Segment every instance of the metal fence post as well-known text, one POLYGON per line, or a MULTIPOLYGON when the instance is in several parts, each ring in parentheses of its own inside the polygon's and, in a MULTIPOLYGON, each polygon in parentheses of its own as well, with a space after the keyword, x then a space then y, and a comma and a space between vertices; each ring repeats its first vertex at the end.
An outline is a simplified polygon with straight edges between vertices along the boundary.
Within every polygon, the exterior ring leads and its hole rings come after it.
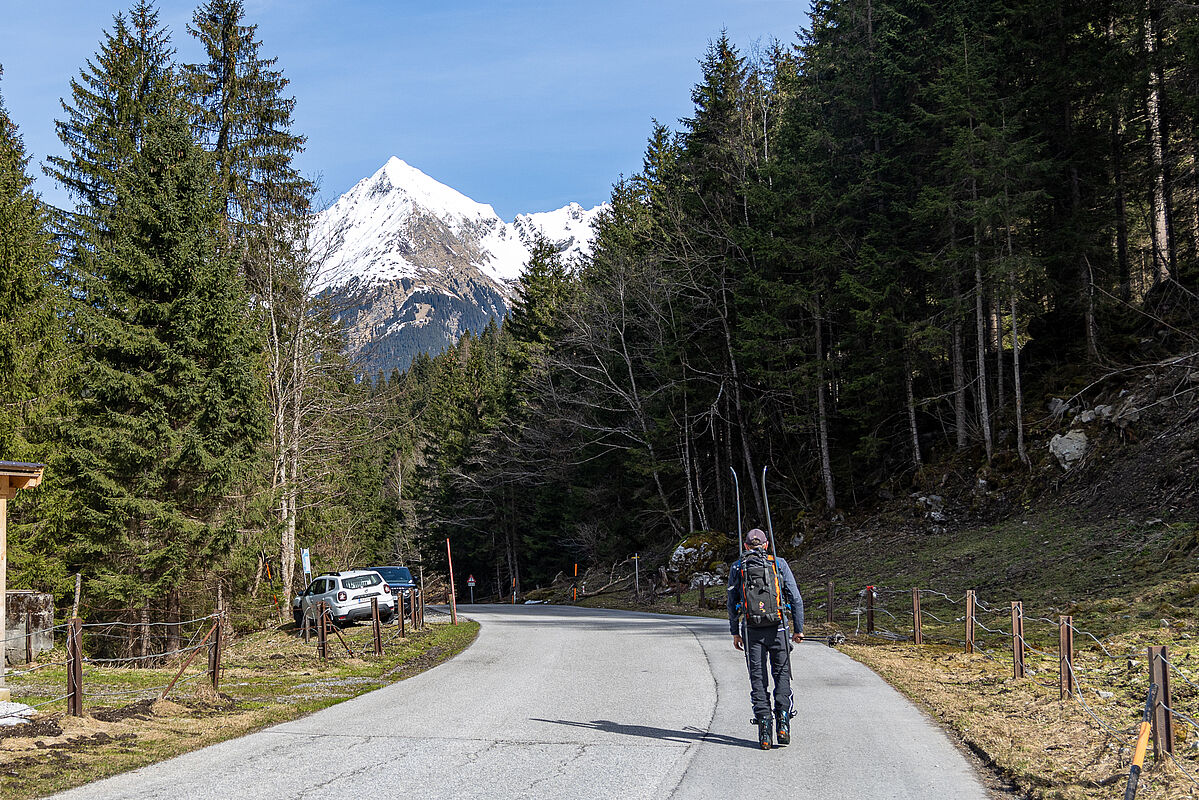
POLYGON ((1012 636, 1013 658, 1013 670, 1014 678, 1025 678, 1025 657, 1023 617, 1021 601, 1011 601, 1012 636))
POLYGON ((826 604, 826 622, 831 625, 834 621, 834 581, 827 581, 826 588, 827 599, 826 604))
POLYGON ((1065 699, 1073 696, 1075 689, 1074 678, 1072 668, 1074 652, 1072 616, 1060 616, 1059 626, 1059 699, 1065 699))
POLYGON ((68 714, 72 716, 83 716, 83 708, 82 662, 83 658, 82 637, 82 620, 78 618, 73 618, 68 622, 67 635, 67 700, 68 714))
POLYGON ((1169 653, 1168 646, 1150 646, 1148 650, 1150 683, 1158 685, 1157 697, 1152 710, 1152 731, 1155 759, 1161 759, 1164 754, 1174 754, 1174 732, 1171 716, 1172 698, 1170 686, 1169 653))
POLYGON ((975 603, 976 599, 974 590, 967 590, 965 600, 966 604, 965 623, 965 652, 969 654, 975 652, 975 603))
POLYGON ((913 586, 912 593, 913 615, 914 634, 913 639, 914 644, 918 645, 922 645, 922 625, 920 589, 913 586))

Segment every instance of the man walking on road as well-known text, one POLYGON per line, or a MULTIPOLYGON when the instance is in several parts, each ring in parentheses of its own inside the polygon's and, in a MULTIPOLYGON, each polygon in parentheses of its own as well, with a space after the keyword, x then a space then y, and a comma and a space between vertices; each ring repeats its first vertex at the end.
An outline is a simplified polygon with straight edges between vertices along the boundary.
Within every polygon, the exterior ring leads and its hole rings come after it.
POLYGON ((790 687, 790 644, 802 642, 804 616, 802 599, 787 561, 768 553, 767 536, 762 530, 754 528, 745 535, 744 556, 731 567, 729 579, 727 607, 734 648, 745 651, 751 686, 751 697, 761 749, 768 750, 772 745, 772 733, 776 732, 778 745, 790 744, 789 726, 793 710, 793 699, 790 687), (773 699, 773 730, 767 668, 768 663, 774 684, 773 699), (793 625, 789 641, 785 616, 789 610, 793 625))

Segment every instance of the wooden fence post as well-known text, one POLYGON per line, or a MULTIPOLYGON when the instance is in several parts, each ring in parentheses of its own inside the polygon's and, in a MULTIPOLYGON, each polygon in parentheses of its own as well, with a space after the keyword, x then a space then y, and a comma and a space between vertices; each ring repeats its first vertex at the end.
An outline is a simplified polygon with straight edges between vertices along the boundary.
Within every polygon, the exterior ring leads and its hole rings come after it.
POLYGON ((914 634, 913 639, 914 644, 918 645, 922 645, 922 625, 920 589, 913 586, 912 593, 913 615, 914 634))
POLYGON ((372 627, 374 650, 375 656, 381 656, 383 653, 383 649, 381 637, 379 609, 377 597, 371 597, 372 623, 372 627))
POLYGON ((82 672, 83 651, 82 644, 82 620, 78 618, 73 618, 68 622, 67 635, 67 700, 68 714, 72 716, 83 716, 83 695, 82 672))
POLYGON ((317 647, 318 657, 323 661, 327 659, 327 607, 325 602, 321 601, 318 605, 317 634, 317 647))
POLYGON ((1072 616, 1060 616, 1059 626, 1059 700, 1074 696, 1075 684, 1072 670, 1074 651, 1072 616))
POLYGON ((1023 617, 1021 601, 1011 601, 1012 636, 1013 658, 1013 670, 1014 678, 1025 678, 1025 650, 1023 617))
POLYGON ((966 605, 965 624, 965 652, 969 654, 975 651, 975 590, 967 590, 965 601, 966 605))
MULTIPOLYGON (((418 606, 419 598, 414 588, 409 595, 409 610, 411 614, 411 625, 414 631, 418 629, 418 624, 417 620, 418 616, 418 606)), ((403 609, 401 600, 401 612, 403 609)))
POLYGON ((826 585, 827 600, 826 605, 826 622, 830 625, 834 623, 834 582, 830 580, 826 585))
POLYGON ((1148 647, 1149 669, 1149 680, 1151 684, 1157 684, 1158 690, 1151 717, 1155 759, 1161 759, 1164 754, 1174 754, 1174 731, 1171 717, 1172 697, 1170 686, 1169 653, 1168 647, 1163 645, 1148 647))
POLYGON ((873 586, 866 586, 866 612, 867 616, 866 627, 867 634, 873 633, 875 629, 874 624, 874 602, 875 592, 873 586))
MULTIPOLYGON (((406 638, 406 620, 404 611, 402 590, 396 599, 396 613, 398 617, 401 638, 406 638)), ((410 594, 410 603, 414 603, 415 599, 410 594)))
POLYGON ((218 619, 214 632, 213 640, 209 648, 209 676, 214 690, 219 691, 221 664, 224 640, 224 621, 223 616, 218 619))

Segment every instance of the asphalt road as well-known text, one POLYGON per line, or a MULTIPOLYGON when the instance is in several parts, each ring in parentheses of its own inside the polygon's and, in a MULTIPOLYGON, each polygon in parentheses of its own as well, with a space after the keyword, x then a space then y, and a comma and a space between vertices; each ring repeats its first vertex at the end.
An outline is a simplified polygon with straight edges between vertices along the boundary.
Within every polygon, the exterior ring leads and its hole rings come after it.
POLYGON ((804 642, 792 654, 797 713, 790 747, 758 751, 743 656, 732 647, 726 624, 718 620, 546 606, 472 606, 460 610, 483 624, 477 641, 456 658, 423 674, 291 722, 56 796, 62 798, 329 800, 336 798, 489 798, 625 799, 630 798, 794 798, 828 800, 982 800, 988 796, 969 762, 928 719, 869 670, 821 643, 804 642))

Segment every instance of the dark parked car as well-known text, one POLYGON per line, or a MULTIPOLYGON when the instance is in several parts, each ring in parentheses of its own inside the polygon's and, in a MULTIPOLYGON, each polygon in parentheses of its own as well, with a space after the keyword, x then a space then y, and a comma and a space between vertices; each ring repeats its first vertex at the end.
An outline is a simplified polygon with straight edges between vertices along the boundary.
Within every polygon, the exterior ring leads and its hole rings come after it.
POLYGON ((398 598, 402 598, 404 613, 410 611, 412 600, 419 596, 419 590, 408 568, 401 566, 378 566, 370 568, 381 575, 390 588, 393 595, 398 598))

